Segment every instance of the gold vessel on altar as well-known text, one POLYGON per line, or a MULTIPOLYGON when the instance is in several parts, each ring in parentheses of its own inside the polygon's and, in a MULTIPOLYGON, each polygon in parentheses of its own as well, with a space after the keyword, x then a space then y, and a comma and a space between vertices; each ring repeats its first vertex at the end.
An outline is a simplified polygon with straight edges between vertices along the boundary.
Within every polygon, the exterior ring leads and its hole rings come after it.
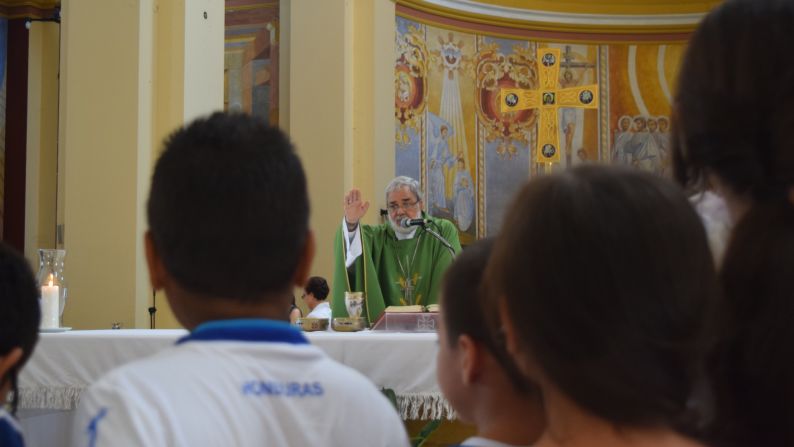
POLYGON ((340 332, 355 332, 363 330, 367 327, 363 318, 355 318, 339 317, 337 318, 333 318, 332 323, 332 330, 340 332))
POLYGON ((296 321, 296 325, 300 327, 303 331, 307 332, 318 331, 323 331, 328 329, 329 322, 327 318, 301 318, 296 321))

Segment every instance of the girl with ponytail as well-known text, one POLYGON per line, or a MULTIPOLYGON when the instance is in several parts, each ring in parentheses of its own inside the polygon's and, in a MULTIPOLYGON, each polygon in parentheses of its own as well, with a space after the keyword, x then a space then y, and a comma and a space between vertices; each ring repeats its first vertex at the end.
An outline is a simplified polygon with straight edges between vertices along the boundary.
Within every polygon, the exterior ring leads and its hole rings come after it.
POLYGON ((716 443, 725 445, 782 446, 794 445, 794 242, 794 59, 788 56, 794 48, 794 2, 785 0, 729 0, 706 17, 692 38, 683 63, 674 104, 673 145, 674 174, 678 182, 690 190, 712 189, 724 197, 735 224, 720 272, 724 300, 716 316, 716 346, 710 358, 710 371, 715 390, 717 415, 711 431, 716 443))

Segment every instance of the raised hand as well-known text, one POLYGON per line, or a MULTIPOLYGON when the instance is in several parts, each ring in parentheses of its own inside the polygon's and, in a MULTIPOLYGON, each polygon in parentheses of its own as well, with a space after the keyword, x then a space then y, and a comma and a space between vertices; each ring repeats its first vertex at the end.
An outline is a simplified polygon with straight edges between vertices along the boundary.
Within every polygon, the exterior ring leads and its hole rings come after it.
POLYGON ((345 195, 344 202, 344 213, 346 222, 352 226, 355 226, 366 213, 369 207, 369 201, 362 201, 360 190, 354 188, 349 193, 345 195))

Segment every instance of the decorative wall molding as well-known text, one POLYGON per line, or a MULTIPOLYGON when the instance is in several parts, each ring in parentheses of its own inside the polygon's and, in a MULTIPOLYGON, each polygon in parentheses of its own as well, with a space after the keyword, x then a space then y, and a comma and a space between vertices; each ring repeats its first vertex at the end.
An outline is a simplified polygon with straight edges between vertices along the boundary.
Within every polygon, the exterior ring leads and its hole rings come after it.
POLYGON ((54 14, 56 8, 60 8, 60 0, 44 0, 26 1, 0 0, 0 17, 10 19, 31 18, 36 19, 51 18, 54 14))
MULTIPOLYGON (((570 11, 571 3, 559 2, 560 10, 528 9, 484 3, 472 0, 395 0, 397 4, 418 11, 442 17, 487 25, 511 28, 564 32, 620 34, 628 34, 691 33, 707 12, 677 12, 669 13, 659 12, 637 13, 585 13, 570 11)), ((616 8, 616 11, 632 11, 630 7, 616 8)), ((703 8, 707 9, 712 3, 703 3, 703 8)), ((670 10, 682 10, 672 5, 670 10)))

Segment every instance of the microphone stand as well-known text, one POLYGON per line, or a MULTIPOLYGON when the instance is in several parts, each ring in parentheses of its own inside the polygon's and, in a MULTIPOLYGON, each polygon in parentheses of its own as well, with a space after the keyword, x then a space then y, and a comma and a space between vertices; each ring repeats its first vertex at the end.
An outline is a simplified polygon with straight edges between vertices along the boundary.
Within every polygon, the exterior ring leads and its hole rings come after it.
POLYGON ((442 236, 437 232, 430 228, 429 229, 429 225, 424 225, 423 228, 426 232, 430 234, 445 246, 450 252, 451 256, 454 261, 456 255, 455 251, 451 244, 442 236))
POLYGON ((153 290, 153 293, 152 306, 148 308, 148 310, 150 318, 150 329, 155 329, 156 327, 156 315, 155 315, 157 310, 156 305, 156 290, 153 290))

